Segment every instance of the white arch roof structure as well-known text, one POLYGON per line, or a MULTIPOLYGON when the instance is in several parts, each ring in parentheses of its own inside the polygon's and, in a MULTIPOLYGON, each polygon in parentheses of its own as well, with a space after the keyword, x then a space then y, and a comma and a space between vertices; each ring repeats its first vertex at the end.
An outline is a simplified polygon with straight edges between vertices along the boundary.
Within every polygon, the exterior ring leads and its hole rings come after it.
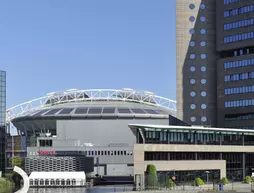
POLYGON ((150 105, 158 107, 161 107, 170 111, 176 112, 176 101, 168 99, 164 97, 158 96, 151 92, 145 91, 137 91, 129 88, 125 88, 120 90, 112 89, 90 89, 86 90, 72 89, 61 92, 55 92, 49 93, 45 96, 31 100, 27 102, 17 105, 6 110, 6 122, 9 123, 15 118, 25 115, 27 113, 37 110, 45 108, 49 108, 55 105, 66 103, 78 102, 89 101, 120 101, 133 102, 150 105))

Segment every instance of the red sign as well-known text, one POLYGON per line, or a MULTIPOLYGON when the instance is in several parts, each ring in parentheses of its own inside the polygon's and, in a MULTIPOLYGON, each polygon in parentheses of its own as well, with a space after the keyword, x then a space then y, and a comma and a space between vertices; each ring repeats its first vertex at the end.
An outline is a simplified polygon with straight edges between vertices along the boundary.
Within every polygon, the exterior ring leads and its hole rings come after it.
POLYGON ((55 155, 55 151, 40 151, 39 154, 42 155, 55 155))

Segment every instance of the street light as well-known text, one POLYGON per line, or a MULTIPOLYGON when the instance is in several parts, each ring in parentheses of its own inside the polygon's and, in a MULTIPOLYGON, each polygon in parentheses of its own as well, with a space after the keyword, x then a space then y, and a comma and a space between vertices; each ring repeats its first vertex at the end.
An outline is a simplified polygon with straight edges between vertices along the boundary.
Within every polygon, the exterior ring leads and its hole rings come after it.
POLYGON ((209 171, 205 171, 205 172, 207 175, 207 184, 208 186, 209 174, 210 172, 209 171))

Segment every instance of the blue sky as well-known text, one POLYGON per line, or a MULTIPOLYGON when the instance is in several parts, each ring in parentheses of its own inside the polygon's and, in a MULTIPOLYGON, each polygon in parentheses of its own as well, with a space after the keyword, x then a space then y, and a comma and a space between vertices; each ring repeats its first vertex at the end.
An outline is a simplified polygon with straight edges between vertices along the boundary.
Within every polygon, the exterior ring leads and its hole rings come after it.
POLYGON ((175 84, 176 80, 175 65, 175 0, 77 0, 73 1, 67 0, 50 0, 36 1, 32 0, 12 1, 7 0, 0 3, 0 69, 7 71, 7 103, 8 107, 45 95, 46 93, 74 88, 84 89, 95 88, 132 88, 138 90, 147 90, 168 98, 175 99, 176 91, 175 84))

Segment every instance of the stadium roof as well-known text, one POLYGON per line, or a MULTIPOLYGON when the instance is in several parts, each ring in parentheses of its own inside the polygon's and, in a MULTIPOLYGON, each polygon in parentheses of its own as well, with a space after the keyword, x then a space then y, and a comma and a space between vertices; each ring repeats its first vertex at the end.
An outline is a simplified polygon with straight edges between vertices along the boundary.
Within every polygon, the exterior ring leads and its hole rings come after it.
POLYGON ((176 112, 176 101, 168 99, 164 97, 158 96, 151 92, 145 91, 137 91, 129 88, 125 88, 120 90, 112 89, 89 89, 87 90, 71 89, 61 92, 53 92, 49 93, 45 96, 37 98, 32 100, 18 105, 11 108, 7 109, 6 114, 6 122, 9 123, 14 119, 22 116, 28 113, 43 109, 51 108, 57 105, 68 103, 87 102, 92 101, 90 102, 99 101, 120 101, 137 103, 144 104, 152 106, 164 108, 164 109, 172 112, 176 112))

